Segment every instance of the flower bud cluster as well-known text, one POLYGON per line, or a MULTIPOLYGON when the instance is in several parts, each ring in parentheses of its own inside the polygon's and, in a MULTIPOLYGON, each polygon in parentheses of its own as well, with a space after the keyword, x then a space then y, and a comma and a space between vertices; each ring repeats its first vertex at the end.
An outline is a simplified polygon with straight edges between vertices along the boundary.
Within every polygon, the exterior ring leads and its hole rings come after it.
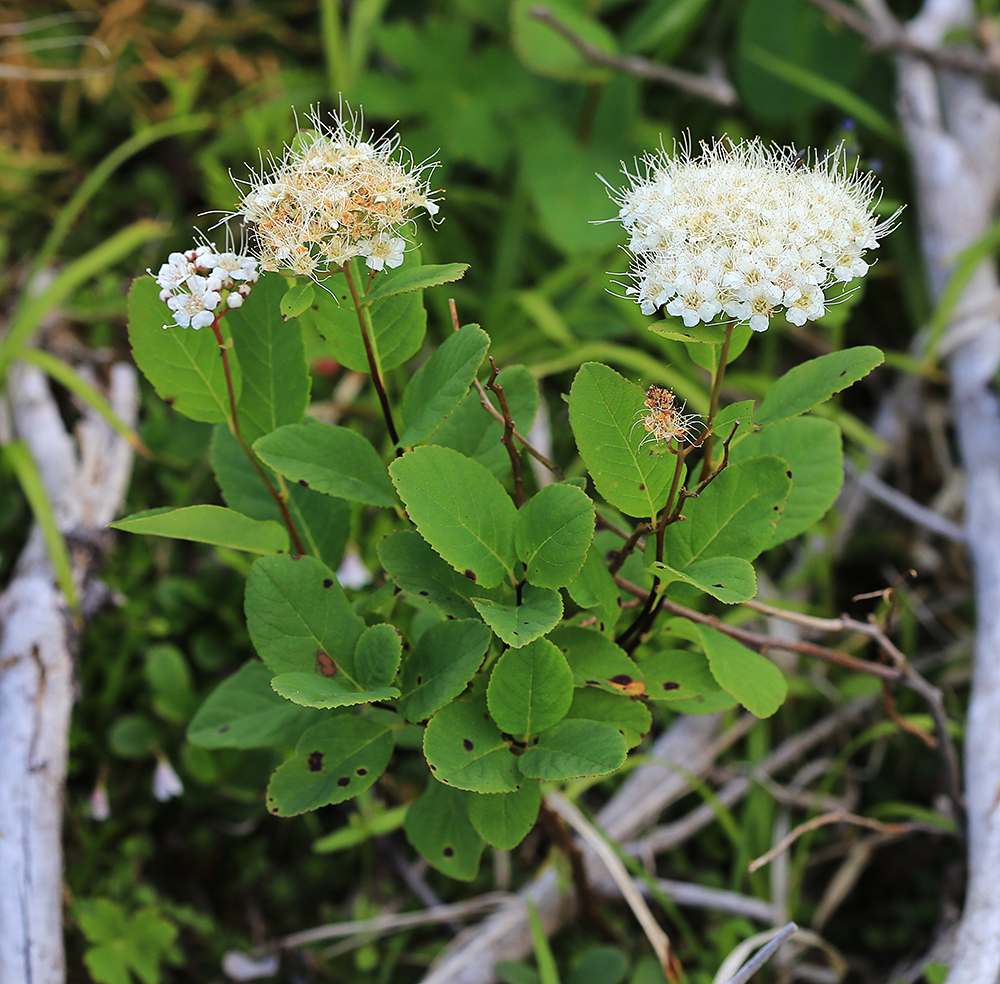
POLYGON ((647 315, 662 307, 689 327, 727 317, 758 331, 766 330, 775 311, 784 308, 787 320, 796 326, 823 316, 828 302, 826 287, 864 276, 869 267, 863 255, 894 227, 896 216, 880 222, 873 213, 877 189, 874 175, 847 169, 841 150, 808 165, 791 148, 767 147, 756 139, 751 142, 703 144, 697 159, 685 150, 672 157, 662 151, 644 158, 645 176, 626 174, 631 186, 611 195, 620 209, 619 218, 630 235, 632 285, 626 288, 647 315))
POLYGON ((203 244, 184 252, 171 252, 166 263, 162 264, 155 278, 161 289, 159 297, 172 311, 177 326, 198 329, 212 325, 225 294, 225 303, 228 308, 240 307, 259 277, 256 259, 230 251, 219 253, 211 245, 203 244))
POLYGON ((264 270, 284 269, 313 278, 342 266, 359 255, 373 271, 400 266, 407 242, 401 232, 419 208, 432 217, 439 211, 427 178, 438 163, 429 160, 417 165, 403 155, 397 134, 367 141, 358 136, 363 127, 361 118, 348 113, 347 119, 334 115, 329 126, 314 112, 309 118, 314 130, 304 131, 269 172, 251 177, 237 212, 252 228, 255 252, 264 270))

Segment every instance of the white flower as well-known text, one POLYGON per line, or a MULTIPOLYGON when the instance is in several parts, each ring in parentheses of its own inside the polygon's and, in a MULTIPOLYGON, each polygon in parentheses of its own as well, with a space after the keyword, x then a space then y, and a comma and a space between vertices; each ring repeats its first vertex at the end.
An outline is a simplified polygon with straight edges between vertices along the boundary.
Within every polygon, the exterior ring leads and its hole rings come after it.
POLYGON ((241 306, 251 287, 259 278, 256 259, 231 249, 220 254, 211 244, 203 243, 183 253, 172 253, 157 273, 156 282, 162 288, 159 297, 174 314, 174 326, 198 329, 213 325, 225 296, 225 310, 241 306))
POLYGON ((758 331, 766 329, 774 312, 784 307, 789 321, 796 325, 822 316, 825 308, 824 288, 835 282, 846 282, 865 275, 870 267, 863 255, 894 227, 898 213, 881 222, 873 213, 877 188, 874 176, 847 169, 842 149, 804 166, 793 148, 769 147, 756 140, 750 142, 702 144, 700 156, 694 158, 687 148, 671 157, 662 151, 644 158, 644 175, 626 173, 631 186, 611 194, 619 209, 619 218, 629 235, 633 285, 625 288, 647 315, 662 307, 689 326, 717 319, 721 311, 758 331))
POLYGON ((153 778, 153 793, 158 802, 165 802, 172 798, 183 794, 184 788, 181 780, 167 758, 161 754, 158 759, 153 778))
POLYGON ((402 229, 412 224, 419 208, 433 218, 440 209, 429 186, 429 174, 439 165, 431 159, 418 164, 400 146, 398 134, 363 140, 363 118, 343 108, 327 122, 315 110, 308 116, 313 128, 299 133, 294 146, 287 147, 280 161, 270 161, 270 173, 253 174, 236 213, 252 226, 254 251, 263 270, 287 269, 315 279, 339 268, 358 255, 365 257, 369 268, 376 271, 401 265, 406 242, 402 229))

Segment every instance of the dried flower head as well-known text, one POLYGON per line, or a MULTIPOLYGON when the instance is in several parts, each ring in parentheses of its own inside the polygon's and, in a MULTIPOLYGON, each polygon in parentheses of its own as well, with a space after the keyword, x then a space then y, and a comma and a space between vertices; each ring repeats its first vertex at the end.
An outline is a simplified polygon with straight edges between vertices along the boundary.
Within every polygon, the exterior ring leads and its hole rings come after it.
POLYGON ((673 440, 680 444, 693 442, 697 437, 695 431, 700 423, 700 416, 696 414, 684 415, 684 405, 677 407, 674 392, 652 384, 646 392, 643 409, 637 412, 637 425, 641 423, 647 433, 640 442, 639 447, 651 441, 667 443, 673 440))
POLYGON ((213 245, 204 243, 183 253, 175 252, 170 254, 166 263, 162 264, 155 278, 161 289, 159 297, 171 310, 176 326, 198 329, 212 324, 221 305, 230 308, 240 307, 259 277, 256 261, 247 255, 235 252, 231 242, 228 251, 219 253, 213 245))
POLYGON ((251 226, 255 252, 264 270, 286 269, 314 279, 361 255, 373 271, 400 266, 407 241, 401 230, 412 223, 418 208, 432 217, 440 210, 429 186, 429 175, 438 164, 430 160, 417 164, 401 145, 397 134, 363 139, 363 118, 342 106, 339 114, 331 114, 329 124, 315 110, 308 117, 313 129, 302 131, 294 143, 286 148, 281 161, 270 160, 270 169, 250 178, 236 214, 251 226))
POLYGON ((626 288, 647 315, 662 307, 689 327, 725 317, 748 323, 756 332, 765 330, 774 311, 784 308, 789 322, 798 326, 823 315, 828 300, 824 290, 832 284, 864 276, 869 266, 862 256, 895 226, 896 215, 881 221, 872 213, 877 200, 877 181, 871 173, 848 169, 842 149, 809 163, 790 148, 764 146, 760 139, 736 144, 730 142, 702 143, 698 158, 683 147, 671 157, 662 150, 643 159, 645 175, 625 173, 631 186, 611 194, 620 209, 618 216, 631 237, 627 248, 634 260, 630 272, 633 283, 626 288))

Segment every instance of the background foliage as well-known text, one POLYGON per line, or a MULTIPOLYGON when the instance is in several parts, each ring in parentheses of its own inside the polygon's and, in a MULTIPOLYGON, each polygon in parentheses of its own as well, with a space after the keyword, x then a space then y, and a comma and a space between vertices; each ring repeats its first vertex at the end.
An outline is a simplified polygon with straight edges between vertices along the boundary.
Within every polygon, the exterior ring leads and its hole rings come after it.
MULTIPOLYGON (((33 260, 60 263, 79 257, 138 219, 157 219, 170 232, 86 280, 67 298, 46 343, 53 352, 125 353, 125 283, 174 249, 186 248, 197 213, 232 207, 232 183, 262 150, 278 153, 291 131, 291 108, 351 100, 377 129, 397 121, 417 160, 438 151, 446 221, 420 243, 424 263, 466 261, 472 265, 462 282, 428 292, 430 339, 442 342, 451 331, 446 299, 454 296, 463 322, 484 325, 499 365, 523 364, 543 383, 557 461, 575 460, 562 397, 582 362, 602 361, 639 384, 669 384, 698 411, 704 375, 682 342, 648 332, 636 305, 607 292, 608 276, 626 268, 617 224, 583 224, 614 215, 596 172, 615 184, 621 162, 676 137, 751 136, 824 149, 841 142, 879 172, 890 204, 908 197, 887 65, 803 0, 666 0, 551 3, 552 10, 599 47, 628 51, 696 72, 719 62, 739 97, 731 109, 582 62, 569 45, 531 18, 526 0, 359 0, 340 12, 332 1, 170 5, 79 2, 33 4, 32 16, 74 14, 39 23, 32 40, 86 33, 107 47, 5 48, 3 62, 25 70, 5 80, 0 115, 0 285, 13 298, 33 260), (44 256, 46 238, 77 189, 111 152, 129 149, 70 227, 57 256, 44 256), (69 66, 95 70, 82 78, 56 82, 34 79, 38 68, 69 66)), ((329 920, 360 918, 409 901, 398 870, 413 860, 395 814, 375 795, 286 821, 267 818, 260 793, 274 763, 234 750, 205 751, 185 742, 185 729, 204 695, 252 653, 242 614, 243 555, 152 538, 122 536, 107 575, 121 602, 87 630, 73 730, 67 846, 71 980, 216 980, 222 952, 329 920), (184 796, 159 804, 150 789, 157 756, 167 756, 185 782, 184 796), (94 787, 108 790, 110 818, 95 822, 90 807, 94 787)), ((862 619, 877 602, 852 602, 853 595, 882 588, 913 565, 920 577, 898 593, 899 640, 909 655, 935 654, 935 677, 959 720, 967 643, 967 577, 960 556, 875 507, 859 522, 835 512, 809 537, 771 551, 761 568, 781 595, 823 615, 848 610, 862 619)), ((727 400, 765 397, 772 380, 807 356, 851 345, 875 343, 890 355, 885 367, 826 410, 846 433, 849 458, 877 445, 868 425, 893 372, 914 371, 904 352, 929 313, 906 220, 859 291, 816 326, 770 331, 756 339, 727 379, 727 400)), ((959 849, 945 838, 921 834, 884 846, 824 930, 862 978, 878 978, 924 952, 942 908, 942 886, 960 899, 959 849)), ((828 747, 813 790, 856 796, 854 810, 888 819, 934 809, 941 786, 937 759, 917 739, 878 721, 828 747)), ((769 849, 779 805, 759 787, 693 842, 661 858, 661 874, 768 897, 767 873, 747 874, 747 861, 769 849)), ((138 463, 127 511, 210 502, 211 427, 175 414, 151 397, 140 432, 154 458, 138 463)), ((282 971, 287 980, 415 981, 448 933, 429 928, 319 958, 289 957, 282 971)), ((794 698, 730 751, 730 767, 755 760, 848 697, 877 689, 872 681, 802 666, 791 678, 794 698)), ((644 984, 658 979, 641 942, 595 952, 587 928, 570 928, 553 942, 562 980, 591 980, 593 961, 611 961, 601 977, 644 984)), ((709 981, 725 953, 755 929, 747 920, 669 909, 689 977, 709 981)), ((851 835, 821 833, 793 848, 789 915, 808 925, 851 835)), ((942 425, 929 420, 897 454, 897 482, 925 500, 953 478, 942 425)), ((345 398, 349 375, 316 342, 310 356, 314 399, 327 414, 375 418, 374 395, 345 398)), ((7 473, 0 499, 0 573, 7 575, 25 529, 28 509, 7 473)), ((447 900, 486 891, 500 875, 487 863, 469 887, 428 873, 427 884, 447 900)), ((548 849, 540 836, 511 859, 513 885, 526 878, 548 849)), ((636 940, 627 914, 608 906, 607 916, 626 939, 636 940)), ((396 799, 412 797, 405 770, 396 774, 396 799)), ((507 968, 509 980, 533 980, 529 968, 507 968)), ((369 571, 381 569, 378 556, 360 557, 369 571)), ((902 714, 924 712, 901 696, 902 714)), ((614 783, 589 793, 598 803, 614 783)), ((685 811, 705 790, 673 809, 685 811)))

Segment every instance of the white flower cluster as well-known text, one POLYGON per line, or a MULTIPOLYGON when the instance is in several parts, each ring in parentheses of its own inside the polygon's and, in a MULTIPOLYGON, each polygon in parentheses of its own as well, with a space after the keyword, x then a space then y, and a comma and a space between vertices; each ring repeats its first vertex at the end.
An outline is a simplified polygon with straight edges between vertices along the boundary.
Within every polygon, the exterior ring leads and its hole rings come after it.
POLYGON ((767 147, 755 139, 751 142, 702 144, 700 157, 694 158, 687 149, 672 157, 662 151, 644 158, 645 176, 626 172, 631 186, 611 195, 620 208, 619 217, 631 237, 628 248, 634 259, 630 273, 634 283, 626 288, 647 315, 664 306, 668 314, 682 318, 686 327, 727 317, 763 332, 774 312, 783 307, 788 321, 798 326, 822 316, 827 305, 826 287, 864 276, 869 267, 863 255, 894 227, 896 216, 880 222, 873 214, 877 184, 874 175, 847 169, 841 150, 808 165, 791 148, 767 147))
POLYGON ((160 300, 165 302, 173 314, 176 326, 198 329, 212 325, 224 294, 227 308, 240 307, 259 276, 256 259, 232 251, 219 253, 211 245, 203 244, 184 252, 171 252, 166 263, 162 264, 155 278, 160 289, 160 300))
POLYGON ((373 272, 401 265, 407 241, 401 233, 419 207, 432 217, 440 210, 429 188, 428 175, 438 164, 430 160, 416 165, 400 147, 398 134, 366 141, 358 135, 364 128, 360 116, 343 112, 331 115, 332 124, 324 123, 316 111, 308 117, 314 129, 301 132, 294 145, 287 148, 280 162, 272 161, 270 173, 254 174, 236 213, 252 226, 254 250, 265 270, 283 269, 313 278, 336 269, 360 255, 373 272))

